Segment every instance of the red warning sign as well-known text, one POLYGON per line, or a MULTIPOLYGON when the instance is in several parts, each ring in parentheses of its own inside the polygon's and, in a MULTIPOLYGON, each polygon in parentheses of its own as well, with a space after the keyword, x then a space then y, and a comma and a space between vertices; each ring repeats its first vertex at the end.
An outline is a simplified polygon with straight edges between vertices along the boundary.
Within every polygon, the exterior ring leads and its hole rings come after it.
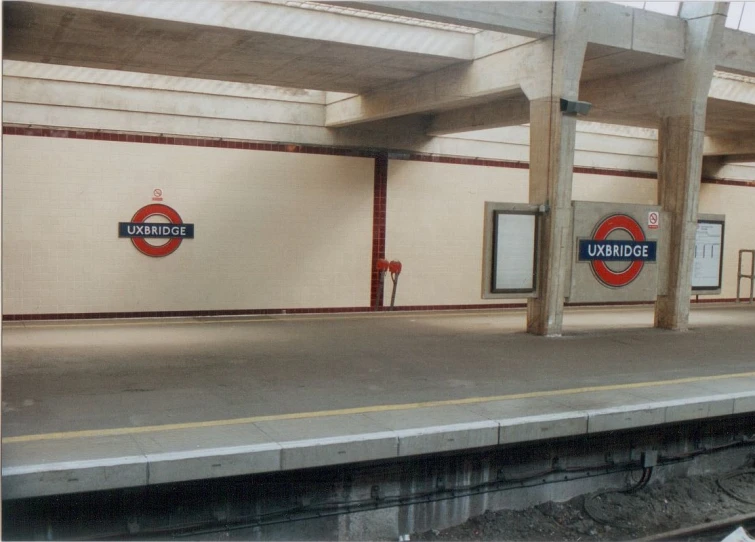
POLYGON ((660 216, 658 211, 650 211, 648 214, 648 229, 658 229, 660 225, 660 216))

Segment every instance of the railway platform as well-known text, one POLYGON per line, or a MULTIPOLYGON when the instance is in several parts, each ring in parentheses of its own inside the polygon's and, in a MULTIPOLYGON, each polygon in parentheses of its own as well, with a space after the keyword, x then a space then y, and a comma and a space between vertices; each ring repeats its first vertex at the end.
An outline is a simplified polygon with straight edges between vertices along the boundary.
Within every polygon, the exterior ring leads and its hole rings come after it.
POLYGON ((3 500, 383 460, 638 428, 755 412, 755 309, 749 305, 693 305, 690 332, 672 332, 652 328, 652 307, 567 308, 563 337, 543 338, 524 333, 524 311, 404 312, 370 314, 89 321, 13 322, 3 324, 2 404, 3 414, 2 460, 3 500))

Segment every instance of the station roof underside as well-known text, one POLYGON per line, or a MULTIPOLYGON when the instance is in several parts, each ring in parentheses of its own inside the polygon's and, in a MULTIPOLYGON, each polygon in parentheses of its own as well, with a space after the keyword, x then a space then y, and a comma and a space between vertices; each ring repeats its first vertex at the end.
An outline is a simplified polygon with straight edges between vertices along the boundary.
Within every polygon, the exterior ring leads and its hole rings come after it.
MULTIPOLYGON (((538 52, 552 40, 556 2, 341 2, 334 11, 313 2, 155 2, 136 0, 105 2, 82 0, 36 0, 4 3, 4 58, 12 60, 294 88, 325 91, 325 126, 335 128, 412 115, 425 116, 430 136, 528 123, 529 111, 526 84, 535 71, 549 68, 537 63, 538 52)), ((687 52, 685 19, 611 3, 586 3, 590 33, 580 77, 579 99, 594 104, 587 120, 613 124, 657 128, 662 109, 675 97, 663 91, 668 66, 684 62, 687 52)), ((706 135, 725 141, 739 140, 736 154, 755 153, 755 34, 725 28, 707 103, 706 135)), ((731 154, 721 142, 715 154, 731 154)))

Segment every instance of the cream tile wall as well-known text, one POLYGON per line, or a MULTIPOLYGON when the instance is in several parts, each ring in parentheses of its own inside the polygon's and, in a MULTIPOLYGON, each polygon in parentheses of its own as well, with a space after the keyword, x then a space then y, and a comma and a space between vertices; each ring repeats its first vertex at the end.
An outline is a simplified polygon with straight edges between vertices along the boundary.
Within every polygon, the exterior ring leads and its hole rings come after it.
POLYGON ((36 137, 6 136, 3 142, 3 312, 7 314, 107 312, 369 306, 372 223, 373 159, 256 151, 36 137), (184 240, 178 250, 165 258, 150 258, 138 252, 128 239, 118 239, 117 222, 128 221, 139 208, 150 203, 154 188, 162 188, 165 203, 178 211, 184 222, 195 224, 195 239, 184 240))
MULTIPOLYGON (((396 259, 402 262, 403 269, 398 282, 396 305, 439 305, 517 303, 525 300, 482 300, 481 294, 484 206, 485 201, 526 202, 528 197, 528 170, 505 168, 393 160, 389 162, 387 204, 386 256, 389 260, 396 259)), ((386 279, 385 302, 390 303, 391 282, 386 279)))
POLYGON ((634 204, 642 204, 655 205, 657 201, 657 181, 653 179, 648 179, 618 176, 575 173, 573 179, 573 186, 572 199, 578 201, 611 202, 634 204))
MULTIPOLYGON (((369 303, 372 226, 373 159, 37 137, 5 136, 4 141, 3 182, 3 313, 18 314, 338 307, 366 307, 369 303), (139 253, 127 239, 117 238, 117 222, 130 220, 136 210, 150 202, 155 187, 164 190, 164 203, 177 209, 184 221, 196 224, 195 240, 185 240, 175 253, 165 258, 150 258, 139 253)), ((528 170, 394 160, 389 163, 386 257, 403 261, 404 270, 399 281, 397 305, 444 305, 495 304, 503 301, 480 299, 484 201, 527 202, 528 170)), ((702 184, 699 212, 727 214, 723 298, 735 297, 737 250, 755 247, 755 188, 702 184)), ((575 200, 655 204, 656 180, 575 173, 573 196, 575 200)), ((391 284, 387 280, 384 301, 389 302, 391 284)))
MULTIPOLYGON (((500 303, 502 300, 482 300, 480 293, 484 201, 527 202, 528 170, 404 161, 390 161, 387 206, 386 255, 388 259, 399 259, 403 265, 396 300, 396 305, 443 305, 500 303)), ((734 298, 736 291, 737 251, 741 248, 755 248, 755 218, 751 211, 755 206, 755 189, 745 186, 737 187, 704 183, 701 188, 700 213, 718 213, 727 214, 723 285, 721 298, 734 298)), ((573 199, 641 204, 657 204, 657 180, 651 179, 578 173, 574 175, 573 199)), ((386 281, 385 302, 389 303, 391 283, 386 281)), ((513 303, 525 300, 504 300, 513 303)))
MULTIPOLYGON (((755 207, 755 188, 744 186, 740 187, 727 185, 719 185, 704 183, 701 186, 699 209, 700 213, 722 214, 726 216, 724 240, 724 258, 722 276, 722 291, 720 296, 701 296, 701 299, 714 299, 718 297, 731 299, 736 297, 736 288, 738 260, 738 250, 743 249, 755 250, 755 215, 753 211, 755 207)), ((749 296, 749 284, 748 280, 742 280, 740 296, 749 296)), ((750 273, 749 261, 745 268, 745 272, 750 273)))
MULTIPOLYGON (((435 305, 521 303, 524 299, 498 300, 483 300, 481 296, 483 215, 485 201, 506 202, 528 202, 528 170, 521 169, 399 161, 390 161, 387 206, 386 258, 401 260, 403 267, 396 298, 396 305, 435 305)), ((573 196, 575 200, 655 204, 657 181, 617 176, 574 174, 573 196)), ((389 304, 391 284, 387 281, 385 291, 385 302, 389 304)))

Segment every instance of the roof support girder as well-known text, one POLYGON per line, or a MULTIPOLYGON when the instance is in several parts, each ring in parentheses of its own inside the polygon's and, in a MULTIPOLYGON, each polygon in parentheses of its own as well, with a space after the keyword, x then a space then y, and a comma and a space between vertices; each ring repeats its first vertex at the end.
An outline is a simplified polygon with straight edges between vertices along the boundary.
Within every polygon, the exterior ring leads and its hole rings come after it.
POLYGON ((410 114, 428 112, 463 106, 513 95, 532 86, 540 71, 550 71, 550 62, 552 50, 551 39, 530 42, 462 65, 455 65, 368 93, 352 97, 326 106, 326 127, 337 127, 410 114))
POLYGON ((448 23, 528 37, 539 38, 553 34, 554 2, 484 2, 476 1, 454 2, 420 1, 377 1, 351 1, 336 4, 383 13, 424 19, 439 22, 448 23))
POLYGON ((458 109, 437 114, 432 120, 426 132, 428 135, 437 136, 470 131, 519 125, 529 123, 530 109, 529 101, 526 97, 522 96, 517 98, 507 99, 458 109))
POLYGON ((755 76, 755 34, 726 28, 724 29, 723 38, 720 51, 716 65, 716 69, 723 71, 745 75, 755 76))

